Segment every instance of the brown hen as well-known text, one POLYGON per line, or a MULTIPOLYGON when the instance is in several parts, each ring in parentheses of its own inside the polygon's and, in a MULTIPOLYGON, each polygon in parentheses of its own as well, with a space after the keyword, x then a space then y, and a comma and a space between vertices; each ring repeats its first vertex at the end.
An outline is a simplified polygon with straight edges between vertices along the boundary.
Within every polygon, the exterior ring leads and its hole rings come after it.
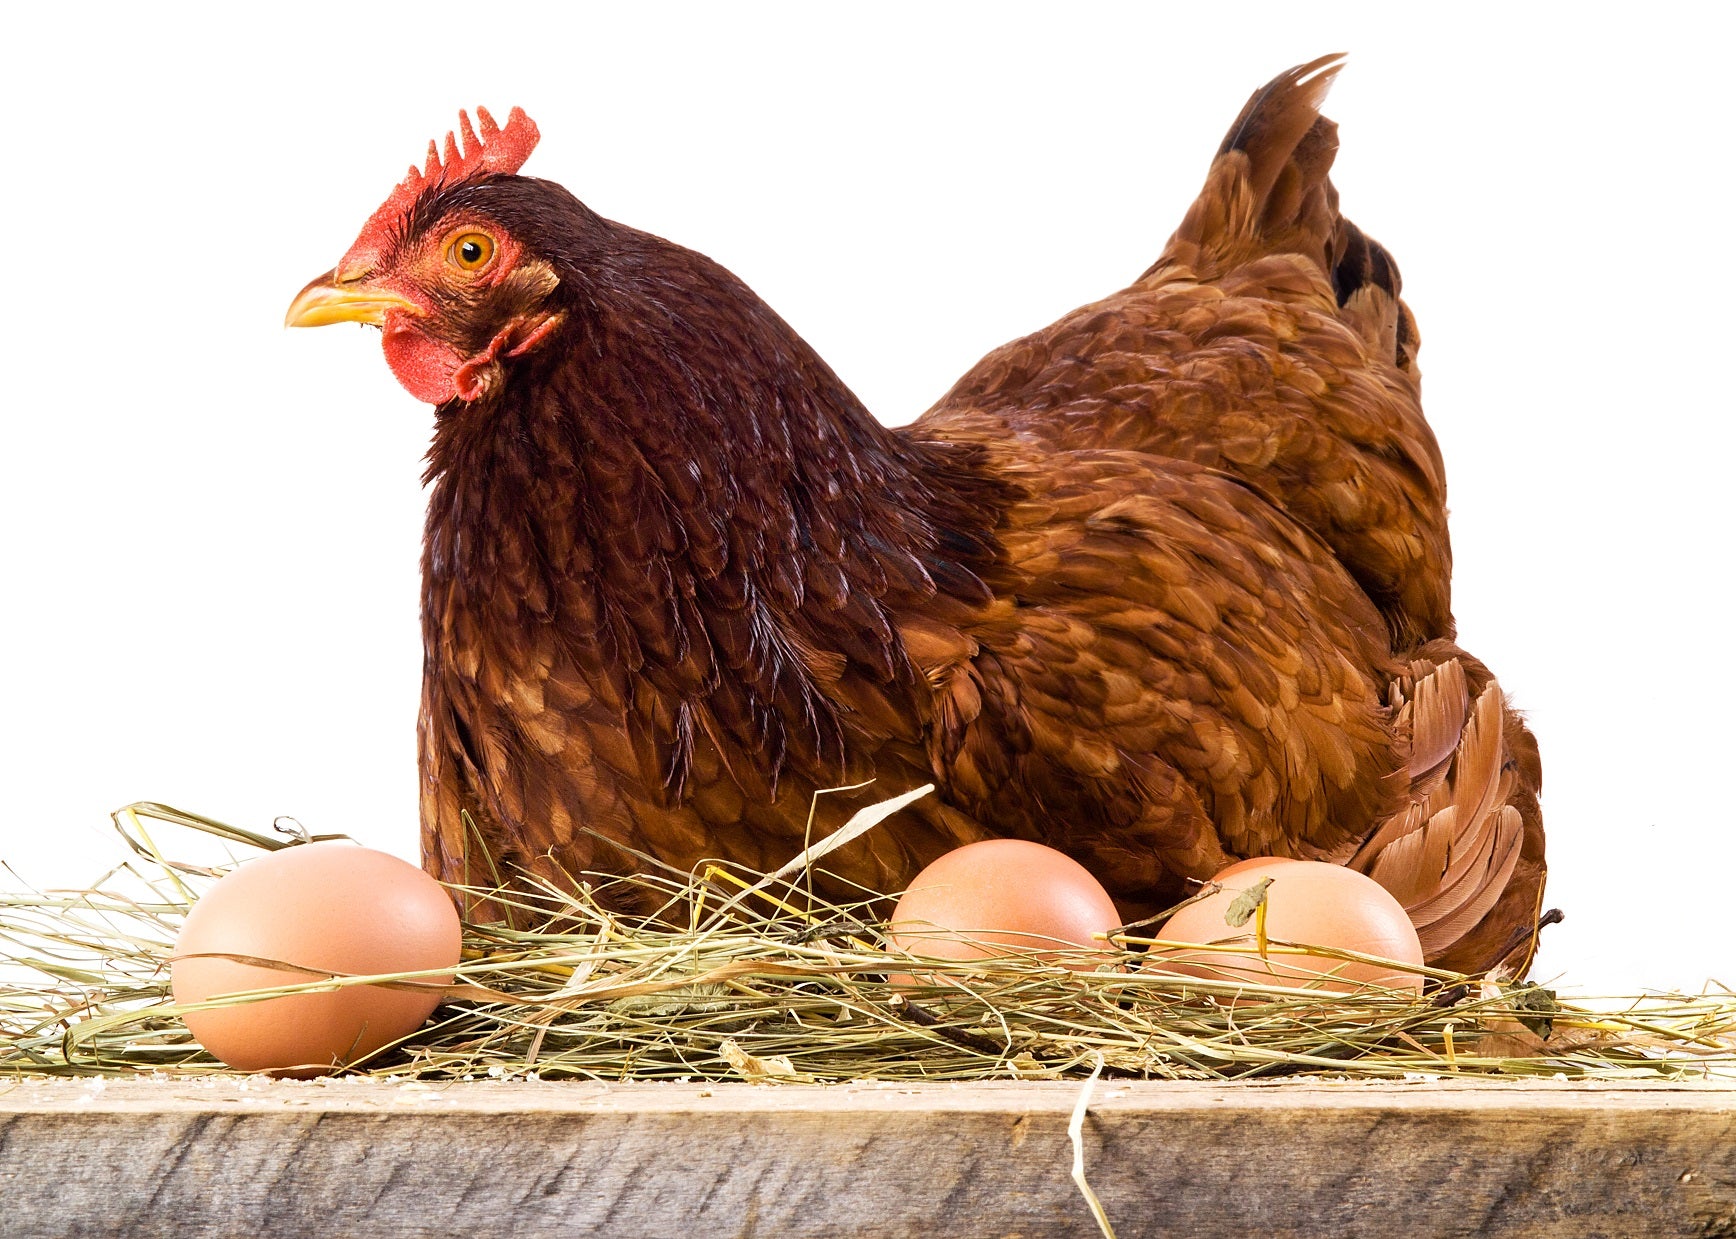
POLYGON ((738 280, 703 256, 598 217, 557 185, 516 175, 537 135, 522 112, 431 155, 379 209, 340 266, 302 291, 289 321, 379 323, 389 363, 410 391, 438 406, 424 559, 423 840, 427 868, 454 881, 514 871, 562 882, 657 861, 683 870, 716 856, 770 869, 800 850, 815 792, 873 777, 872 789, 820 799, 820 835, 862 803, 933 781, 939 791, 826 859, 841 883, 894 892, 943 850, 990 835, 1037 839, 1072 853, 1104 881, 1129 920, 1158 910, 1235 858, 1265 853, 1355 864, 1395 892, 1418 924, 1431 963, 1522 972, 1530 956, 1544 872, 1536 745, 1486 669, 1452 645, 1444 474, 1417 397, 1416 331, 1389 255, 1340 215, 1328 176, 1337 138, 1317 109, 1338 63, 1332 56, 1283 74, 1251 99, 1214 161, 1204 191, 1155 265, 1131 287, 989 355, 912 427, 879 425, 812 350, 738 280))

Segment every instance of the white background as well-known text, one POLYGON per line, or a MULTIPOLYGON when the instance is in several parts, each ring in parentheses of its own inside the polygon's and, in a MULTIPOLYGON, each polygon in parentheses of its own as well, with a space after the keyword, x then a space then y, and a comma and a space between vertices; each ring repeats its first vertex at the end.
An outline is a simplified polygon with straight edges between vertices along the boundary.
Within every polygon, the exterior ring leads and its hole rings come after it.
POLYGON ((0 639, 7 671, 0 720, 0 855, 36 882, 84 884, 116 857, 106 812, 151 797, 259 828, 281 813, 413 858, 420 463, 432 417, 391 379, 371 332, 280 330, 290 296, 342 254, 365 218, 460 105, 526 106, 545 136, 526 172, 561 181, 601 212, 712 254, 768 298, 888 423, 910 420, 986 350, 1126 283, 1154 257, 1200 183, 1213 149, 1248 93, 1282 68, 1335 49, 1354 54, 1328 105, 1344 140, 1336 177, 1346 211, 1396 254, 1423 331, 1426 404, 1449 463, 1461 635, 1529 712, 1544 749, 1553 903, 1569 915, 1548 937, 1539 972, 1591 994, 1736 980, 1728 907, 1736 845, 1726 771, 1736 744, 1727 653, 1732 407, 1729 19, 1650 5, 1617 22, 1583 8, 1196 5, 1059 8, 877 6, 869 18, 801 7, 538 12, 533 6, 298 4, 269 19, 247 9, 8 19, 2 211, 0 639))

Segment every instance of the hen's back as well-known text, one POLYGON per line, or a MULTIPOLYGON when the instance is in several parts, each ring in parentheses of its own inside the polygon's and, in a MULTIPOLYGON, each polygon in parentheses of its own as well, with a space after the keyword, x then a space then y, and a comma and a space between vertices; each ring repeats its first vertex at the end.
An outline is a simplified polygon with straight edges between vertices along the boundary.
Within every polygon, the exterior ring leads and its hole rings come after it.
POLYGON ((1061 450, 1115 448, 1183 459, 1236 474, 1325 541, 1384 614, 1398 650, 1453 635, 1444 473, 1437 443, 1422 414, 1415 360, 1418 336, 1390 256, 1341 214, 1328 176, 1337 147, 1336 127, 1318 109, 1341 59, 1335 55, 1290 70, 1254 94, 1215 157, 1204 188, 1156 263, 1131 286, 989 354, 910 430, 918 437, 946 438, 953 427, 981 433, 986 422, 1061 450))

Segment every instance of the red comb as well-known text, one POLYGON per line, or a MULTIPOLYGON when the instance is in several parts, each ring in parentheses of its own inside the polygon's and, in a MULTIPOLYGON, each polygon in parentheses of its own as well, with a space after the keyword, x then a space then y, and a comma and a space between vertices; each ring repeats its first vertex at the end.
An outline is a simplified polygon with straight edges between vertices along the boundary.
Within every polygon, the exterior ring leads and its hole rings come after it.
POLYGON ((478 105, 476 113, 480 126, 480 137, 465 111, 459 112, 459 130, 463 138, 462 148, 452 131, 445 135, 444 155, 431 139, 424 168, 410 167, 407 176, 373 214, 337 269, 341 272, 374 266, 394 227, 403 220, 419 197, 428 190, 449 187, 481 176, 516 174, 534 149, 540 137, 536 124, 518 106, 511 109, 505 127, 498 126, 488 110, 478 105))

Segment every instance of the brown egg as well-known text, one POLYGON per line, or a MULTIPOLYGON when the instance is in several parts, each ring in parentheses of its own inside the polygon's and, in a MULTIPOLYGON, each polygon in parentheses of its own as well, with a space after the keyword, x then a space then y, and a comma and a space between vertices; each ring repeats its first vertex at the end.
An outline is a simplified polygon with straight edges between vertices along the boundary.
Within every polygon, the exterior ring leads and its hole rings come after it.
POLYGON ((1353 951, 1420 966, 1425 962, 1416 930, 1398 900, 1371 878, 1340 865, 1283 858, 1252 858, 1231 866, 1214 878, 1226 888, 1178 911, 1157 933, 1165 941, 1246 945, 1247 951, 1219 953, 1154 948, 1145 967, 1218 980, 1347 992, 1369 983, 1421 992, 1421 976, 1375 965, 1270 950, 1264 960, 1258 953, 1255 920, 1235 928, 1225 918, 1236 898, 1268 876, 1266 937, 1353 951))
MULTIPOLYGON (((391 855, 338 841, 293 846, 244 863, 193 905, 177 941, 171 969, 173 996, 178 1003, 198 1002, 218 995, 318 980, 310 973, 210 956, 216 952, 284 962, 322 974, 373 975, 455 967, 460 958, 460 923, 448 892, 423 871, 391 855)), ((358 985, 186 1013, 185 1022, 202 1046, 235 1070, 302 1076, 323 1074, 415 1031, 427 1018, 441 997, 432 986, 450 981, 451 971, 442 971, 425 991, 358 985)))
POLYGON ((1221 883, 1244 874, 1253 874, 1252 881, 1257 881, 1259 877, 1267 875, 1276 865, 1294 863, 1293 858, 1277 857, 1255 857, 1235 862, 1215 875, 1211 881, 1221 883))
MULTIPOLYGON (((918 956, 951 961, 1048 951, 1109 950, 1107 943, 1092 938, 1121 924, 1111 896, 1083 866, 1059 851, 1033 842, 1002 839, 977 842, 947 853, 924 869, 913 881, 894 909, 888 935, 893 944, 918 956)), ((1066 962, 1075 968, 1088 969, 1095 965, 1077 957, 1066 962)), ((891 978, 894 984, 919 983, 902 973, 891 978)))

